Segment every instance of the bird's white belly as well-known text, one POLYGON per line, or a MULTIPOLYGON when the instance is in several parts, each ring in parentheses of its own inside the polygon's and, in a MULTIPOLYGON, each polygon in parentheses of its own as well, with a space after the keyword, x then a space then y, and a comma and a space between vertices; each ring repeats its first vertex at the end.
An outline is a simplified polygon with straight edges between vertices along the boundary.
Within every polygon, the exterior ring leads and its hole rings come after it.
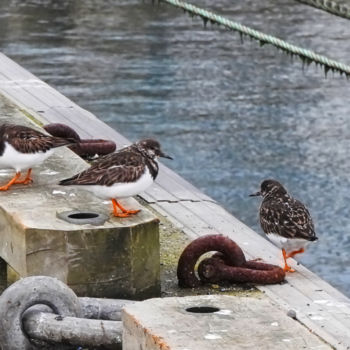
POLYGON ((296 251, 302 249, 306 249, 307 246, 313 242, 304 239, 298 238, 286 238, 282 236, 272 233, 268 233, 270 234, 267 234, 268 239, 278 247, 285 250, 287 254, 293 251, 296 251))
POLYGON ((91 192, 98 197, 105 199, 117 198, 125 198, 134 196, 146 190, 153 183, 153 179, 147 167, 145 172, 136 182, 122 183, 116 183, 111 186, 91 185, 82 185, 78 188, 83 188, 91 192))
POLYGON ((0 168, 15 168, 16 172, 27 169, 40 164, 50 156, 51 156, 55 150, 51 149, 45 152, 29 153, 22 153, 17 151, 13 146, 6 142, 5 143, 5 149, 3 154, 0 158, 0 168))

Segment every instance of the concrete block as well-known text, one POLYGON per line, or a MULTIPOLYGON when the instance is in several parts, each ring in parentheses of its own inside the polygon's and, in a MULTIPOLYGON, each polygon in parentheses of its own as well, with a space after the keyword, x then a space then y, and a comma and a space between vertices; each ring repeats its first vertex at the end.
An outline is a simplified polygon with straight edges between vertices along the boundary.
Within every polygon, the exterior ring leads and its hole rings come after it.
POLYGON ((289 317, 279 309, 267 298, 253 298, 212 295, 206 296, 177 297, 158 299, 153 299, 126 306, 123 312, 123 350, 209 350, 218 349, 223 350, 260 349, 273 350, 288 349, 292 350, 299 349, 332 349, 297 321, 289 317), (186 311, 192 308, 192 312, 186 311))
MULTIPOLYGON (((33 169, 34 183, 27 186, 15 185, 8 191, 0 193, 0 256, 15 272, 20 277, 35 275, 45 275, 55 277, 67 284, 80 296, 119 298, 130 298, 135 299, 158 296, 160 292, 160 279, 159 242, 158 219, 149 211, 132 198, 120 202, 127 208, 142 209, 137 215, 127 218, 116 218, 111 215, 111 202, 105 202, 82 190, 56 185, 60 180, 70 176, 86 168, 88 164, 66 148, 61 148, 41 166, 33 169), (107 214, 107 221, 99 225, 85 224, 81 225, 69 223, 58 218, 57 214, 70 210, 87 211, 96 213, 107 214)), ((0 96, 0 108, 6 112, 0 118, 0 122, 9 122, 36 127, 18 109, 0 96)), ((10 169, 0 170, 0 182, 4 183, 12 177, 14 171, 10 169)), ((4 269, 0 267, 0 280, 4 275, 4 269)))

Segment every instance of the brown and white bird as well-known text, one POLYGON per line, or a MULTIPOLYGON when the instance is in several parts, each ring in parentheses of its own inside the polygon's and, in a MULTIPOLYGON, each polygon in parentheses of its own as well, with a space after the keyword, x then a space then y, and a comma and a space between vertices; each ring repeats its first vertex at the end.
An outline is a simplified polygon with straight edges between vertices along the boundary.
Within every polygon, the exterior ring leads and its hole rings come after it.
POLYGON ((5 185, 0 187, 1 192, 7 190, 14 184, 28 184, 32 182, 31 173, 33 167, 40 164, 50 156, 53 154, 55 148, 73 144, 74 140, 46 135, 34 129, 25 126, 12 124, 2 124, 0 127, 0 168, 14 168, 16 172, 15 176, 5 185), (21 172, 23 170, 27 170, 27 173, 24 179, 20 180, 21 172))
POLYGON ((287 259, 305 251, 305 249, 310 242, 317 240, 312 219, 308 210, 301 202, 293 198, 279 182, 271 179, 267 179, 262 182, 260 191, 249 196, 262 196, 263 200, 260 207, 260 222, 263 230, 271 241, 282 250, 285 265, 283 271, 295 272, 287 263, 287 259))
POLYGON ((171 157, 163 153, 160 145, 158 141, 151 139, 144 139, 116 152, 102 157, 97 160, 86 170, 70 178, 61 181, 60 185, 66 186, 70 185, 77 186, 91 192, 102 199, 111 199, 113 206, 113 210, 114 216, 121 217, 127 217, 140 211, 138 210, 126 210, 118 201, 118 199, 134 196, 145 190, 153 183, 157 176, 159 168, 157 158, 162 157, 172 159, 171 157))

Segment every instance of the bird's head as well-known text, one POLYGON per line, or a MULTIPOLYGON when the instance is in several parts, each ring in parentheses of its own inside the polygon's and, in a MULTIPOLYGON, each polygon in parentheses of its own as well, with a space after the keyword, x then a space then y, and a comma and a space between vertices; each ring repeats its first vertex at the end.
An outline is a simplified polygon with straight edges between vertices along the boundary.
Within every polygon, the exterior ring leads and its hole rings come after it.
POLYGON ((173 158, 165 154, 161 149, 159 142, 153 139, 144 139, 142 140, 141 140, 136 144, 138 149, 144 154, 146 154, 149 158, 153 159, 157 157, 161 157, 170 159, 174 159, 173 158))
POLYGON ((283 195, 287 193, 286 189, 277 181, 272 179, 266 179, 268 180, 264 180, 261 184, 260 191, 257 192, 250 195, 251 196, 259 196, 266 197, 272 195, 278 194, 283 195))

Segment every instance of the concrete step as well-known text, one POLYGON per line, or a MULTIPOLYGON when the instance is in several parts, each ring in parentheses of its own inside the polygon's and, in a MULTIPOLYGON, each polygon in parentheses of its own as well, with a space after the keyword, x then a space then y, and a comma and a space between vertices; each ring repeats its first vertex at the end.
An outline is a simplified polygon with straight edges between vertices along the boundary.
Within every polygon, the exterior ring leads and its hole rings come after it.
POLYGON ((300 349, 311 349, 324 350, 332 348, 294 319, 288 316, 275 305, 266 297, 259 298, 210 295, 212 296, 199 296, 153 299, 126 306, 123 312, 123 350, 211 350, 215 349, 226 350, 257 349, 261 350, 300 349))

